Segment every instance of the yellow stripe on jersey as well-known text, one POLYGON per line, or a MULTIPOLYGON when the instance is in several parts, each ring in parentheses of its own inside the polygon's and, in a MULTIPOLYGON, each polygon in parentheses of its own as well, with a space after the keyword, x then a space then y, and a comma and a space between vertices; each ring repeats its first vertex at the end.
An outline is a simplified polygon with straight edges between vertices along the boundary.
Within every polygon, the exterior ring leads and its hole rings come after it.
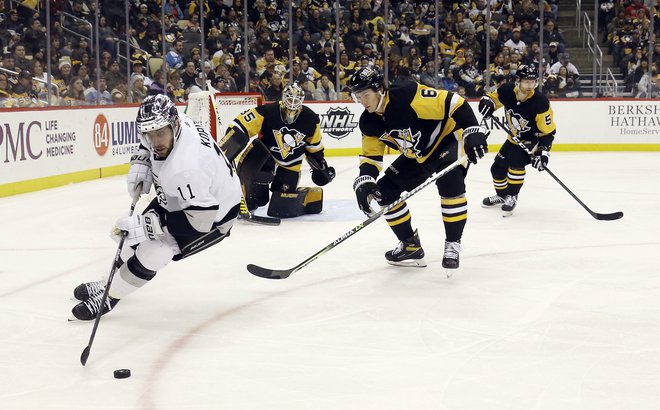
POLYGON ((306 151, 310 153, 314 153, 323 150, 323 145, 321 139, 320 123, 317 123, 314 133, 312 136, 305 139, 307 143, 306 151))
POLYGON ((488 97, 492 99, 495 104, 495 111, 503 106, 503 103, 500 101, 499 96, 498 90, 496 89, 495 91, 486 94, 488 97))
POLYGON ((241 125, 245 129, 247 137, 249 138, 259 133, 264 120, 264 118, 257 110, 257 108, 254 108, 240 114, 236 117, 234 121, 241 125))
POLYGON ((385 143, 376 137, 363 135, 362 140, 362 150, 360 156, 360 161, 359 165, 365 164, 369 164, 377 168, 378 172, 381 172, 383 167, 383 157, 386 147, 385 143))
MULTIPOLYGON (((443 120, 445 112, 445 101, 449 92, 445 90, 438 90, 418 83, 417 91, 410 105, 420 119, 435 120, 443 120)), ((449 117, 453 114, 455 110, 465 103, 465 100, 457 94, 454 94, 450 100, 449 117)), ((453 129, 453 127, 448 129, 453 129)))

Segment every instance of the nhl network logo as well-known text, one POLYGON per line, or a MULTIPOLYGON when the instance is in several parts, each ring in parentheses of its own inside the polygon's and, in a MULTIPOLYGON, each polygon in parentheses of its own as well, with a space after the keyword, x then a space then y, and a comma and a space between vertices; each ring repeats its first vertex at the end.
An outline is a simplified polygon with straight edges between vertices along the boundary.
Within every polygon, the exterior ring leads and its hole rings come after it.
POLYGON ((359 124, 353 121, 354 115, 345 107, 331 107, 325 114, 321 114, 321 126, 326 134, 335 139, 341 139, 349 135, 359 124))

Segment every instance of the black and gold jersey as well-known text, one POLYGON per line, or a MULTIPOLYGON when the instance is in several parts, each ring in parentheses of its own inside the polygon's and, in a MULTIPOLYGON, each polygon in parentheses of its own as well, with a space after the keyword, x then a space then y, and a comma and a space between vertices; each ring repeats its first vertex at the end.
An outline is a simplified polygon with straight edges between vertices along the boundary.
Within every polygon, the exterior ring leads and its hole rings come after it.
MULTIPOLYGON (((495 102, 496 110, 504 106, 506 118, 509 128, 519 139, 529 141, 535 141, 542 139, 541 144, 548 146, 551 144, 556 128, 554 121, 553 114, 548 98, 539 92, 535 91, 523 101, 520 101, 517 96, 517 88, 515 84, 509 83, 501 86, 496 90, 487 95, 495 102)), ((510 136, 508 138, 510 142, 515 143, 510 136)))
POLYGON ((299 170, 303 158, 303 154, 323 156, 323 147, 321 137, 319 116, 304 105, 300 114, 292 124, 287 124, 282 120, 279 102, 275 102, 246 110, 237 117, 230 126, 237 127, 249 137, 259 134, 261 140, 268 149, 273 158, 279 166, 295 170, 299 170))
POLYGON ((393 148, 405 155, 423 164, 446 138, 458 139, 462 138, 462 129, 471 126, 477 126, 478 122, 467 102, 457 94, 444 90, 439 90, 414 82, 407 82, 393 87, 386 92, 383 114, 363 112, 360 118, 360 129, 363 136, 360 160, 360 173, 377 176, 381 169, 385 146, 393 148))

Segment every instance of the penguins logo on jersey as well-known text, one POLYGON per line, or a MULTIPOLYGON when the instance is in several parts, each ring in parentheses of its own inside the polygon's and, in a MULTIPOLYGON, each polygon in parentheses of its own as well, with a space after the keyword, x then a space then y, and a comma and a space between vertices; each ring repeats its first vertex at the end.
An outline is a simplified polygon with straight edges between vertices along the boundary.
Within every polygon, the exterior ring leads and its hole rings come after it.
POLYGON ((285 159, 293 151, 304 144, 305 135, 297 130, 286 127, 283 127, 278 130, 273 130, 273 134, 278 147, 272 147, 271 149, 281 155, 282 159, 285 159))
POLYGON ((404 155, 409 158, 416 157, 421 157, 421 149, 417 145, 420 140, 421 132, 417 131, 414 135, 409 127, 406 129, 395 129, 382 135, 379 139, 389 142, 397 146, 404 155))
POLYGON ((511 128, 515 135, 520 135, 532 129, 528 126, 529 121, 524 118, 519 114, 511 110, 507 110, 509 121, 511 128))

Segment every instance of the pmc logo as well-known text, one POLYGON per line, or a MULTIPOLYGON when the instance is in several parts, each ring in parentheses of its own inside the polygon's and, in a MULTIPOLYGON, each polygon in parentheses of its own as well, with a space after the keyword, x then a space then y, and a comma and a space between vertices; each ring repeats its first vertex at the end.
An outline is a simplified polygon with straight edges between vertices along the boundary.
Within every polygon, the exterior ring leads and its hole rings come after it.
POLYGON ((331 107, 326 114, 321 114, 321 126, 326 134, 335 139, 341 139, 349 135, 358 125, 358 123, 353 122, 354 114, 351 113, 347 107, 331 107))

